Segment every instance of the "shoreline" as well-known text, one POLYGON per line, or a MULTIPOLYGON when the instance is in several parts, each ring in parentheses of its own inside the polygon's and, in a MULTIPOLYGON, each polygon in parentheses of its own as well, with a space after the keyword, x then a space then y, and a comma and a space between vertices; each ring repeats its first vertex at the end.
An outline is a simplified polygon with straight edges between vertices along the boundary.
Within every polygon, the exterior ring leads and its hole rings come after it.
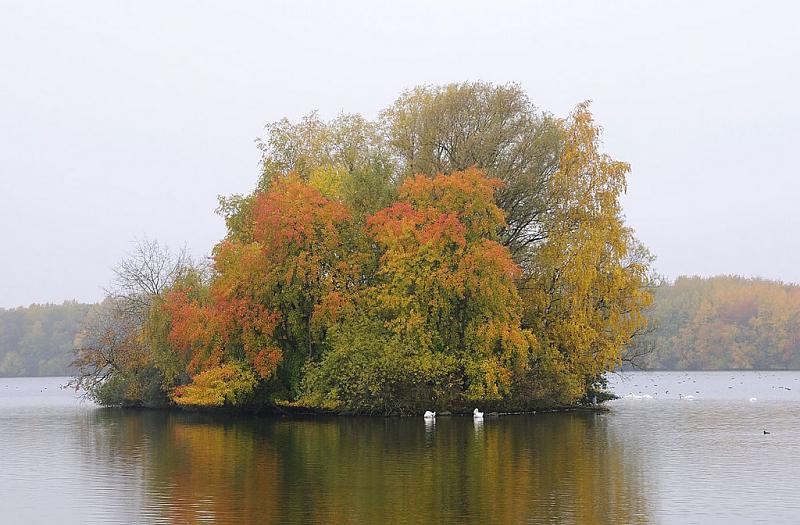
MULTIPOLYGON (((302 419, 351 417, 364 418, 413 418, 422 417, 422 414, 380 414, 348 413, 302 407, 280 407, 275 405, 260 407, 188 407, 167 405, 161 406, 127 405, 115 405, 109 406, 97 405, 98 409, 109 410, 136 411, 161 411, 173 413, 201 414, 219 416, 240 416, 263 417, 292 418, 302 419)), ((495 418, 509 416, 545 414, 574 412, 597 413, 608 413, 611 409, 602 402, 595 405, 580 405, 545 407, 534 410, 512 411, 499 411, 485 412, 485 418, 495 418)), ((435 418, 462 417, 472 417, 472 411, 440 411, 435 418)))

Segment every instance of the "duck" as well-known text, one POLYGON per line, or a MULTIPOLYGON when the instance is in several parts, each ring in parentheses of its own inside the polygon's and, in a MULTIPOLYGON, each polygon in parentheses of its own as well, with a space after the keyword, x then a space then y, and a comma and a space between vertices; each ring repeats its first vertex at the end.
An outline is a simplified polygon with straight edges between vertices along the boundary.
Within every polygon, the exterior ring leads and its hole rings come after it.
POLYGON ((763 434, 765 435, 769 435, 770 433, 769 431, 763 430, 763 434))
POLYGON ((478 410, 480 409, 476 408, 475 408, 473 412, 473 415, 475 419, 481 419, 484 417, 484 413, 478 410))
POLYGON ((434 411, 426 411, 424 414, 424 419, 434 419, 436 416, 436 412, 434 411))

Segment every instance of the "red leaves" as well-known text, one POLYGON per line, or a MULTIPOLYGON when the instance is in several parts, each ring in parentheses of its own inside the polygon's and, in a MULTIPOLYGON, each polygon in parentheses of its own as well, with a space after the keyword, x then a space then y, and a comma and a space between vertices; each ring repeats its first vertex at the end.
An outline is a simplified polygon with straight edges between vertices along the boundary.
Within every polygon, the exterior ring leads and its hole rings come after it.
MULTIPOLYGON (((283 359, 283 350, 274 331, 285 317, 292 317, 290 329, 305 335, 309 331, 297 326, 298 313, 310 321, 313 310, 306 311, 325 296, 324 281, 331 279, 332 268, 339 268, 341 263, 330 258, 332 254, 342 250, 341 230, 351 216, 342 205, 326 198, 319 191, 291 175, 282 179, 276 178, 268 191, 256 196, 252 213, 253 243, 227 239, 216 246, 214 252, 215 277, 203 296, 192 297, 188 290, 174 290, 167 298, 165 307, 172 319, 169 341, 186 358, 188 372, 193 373, 219 365, 227 361, 243 359, 263 380, 272 377, 283 359)), ((307 348, 309 343, 295 344, 293 334, 282 333, 282 346, 307 348)), ((327 315, 335 316, 337 301, 329 302, 327 315)))
POLYGON ((448 175, 440 174, 431 178, 419 174, 406 180, 399 191, 401 200, 390 207, 378 212, 368 219, 368 225, 374 238, 386 246, 407 239, 421 244, 434 243, 453 243, 463 248, 469 240, 476 240, 480 238, 496 238, 497 230, 504 224, 503 213, 494 202, 494 191, 500 184, 499 180, 486 178, 480 170, 473 168, 448 175))
POLYGON ((419 230, 418 239, 423 243, 432 242, 436 243, 441 242, 452 242, 463 248, 466 243, 465 236, 467 228, 459 219, 457 214, 453 213, 434 213, 427 213, 433 218, 423 228, 419 230))
POLYGON ((210 347, 216 330, 216 324, 211 311, 208 307, 200 304, 196 301, 190 299, 188 290, 179 288, 169 292, 166 296, 163 308, 171 316, 171 325, 168 337, 169 343, 185 357, 194 362, 192 350, 199 346, 210 347))
POLYGON ((498 180, 486 178, 481 171, 473 168, 465 171, 444 175, 440 174, 433 178, 418 175, 405 181, 400 190, 402 200, 368 218, 368 229, 373 238, 386 249, 385 258, 392 252, 407 257, 424 249, 445 250, 465 257, 467 248, 474 260, 476 251, 486 251, 485 262, 499 267, 501 273, 513 278, 519 274, 519 268, 512 260, 507 249, 493 240, 499 227, 503 225, 502 213, 493 200, 494 191, 500 184, 498 180))
POLYGON ((368 228, 375 239, 384 244, 388 244, 394 240, 405 237, 409 235, 413 235, 423 222, 424 215, 416 211, 409 202, 399 202, 394 204, 390 207, 379 211, 367 219, 368 228))
POLYGON ((273 376, 278 366, 282 359, 282 353, 280 349, 274 346, 270 346, 258 352, 252 360, 253 367, 263 380, 273 376))
POLYGON ((350 215, 344 206, 325 197, 316 189, 302 182, 298 177, 292 175, 275 181, 269 192, 258 194, 253 212, 254 227, 253 231, 254 239, 271 252, 280 253, 287 248, 307 245, 321 235, 323 239, 337 240, 338 235, 336 225, 347 220, 350 215))
POLYGON ((263 343, 269 340, 280 318, 280 314, 268 310, 265 306, 240 297, 225 297, 219 294, 212 294, 213 299, 209 304, 203 304, 190 298, 187 291, 179 289, 171 292, 165 298, 164 308, 171 318, 171 326, 168 338, 171 345, 182 354, 187 361, 187 372, 196 373, 211 366, 218 366, 224 359, 224 350, 229 343, 235 342, 241 345, 248 360, 254 363, 258 362, 257 371, 265 378, 274 371, 281 358, 280 352, 273 351, 261 356, 263 343))
POLYGON ((406 180, 400 189, 400 197, 418 209, 435 209, 441 212, 456 214, 457 218, 465 225, 472 235, 494 237, 499 227, 505 225, 503 212, 495 204, 494 191, 501 186, 500 180, 487 178, 483 172, 475 167, 462 171, 457 171, 447 175, 439 174, 432 178, 420 174, 406 180))
POLYGON ((386 324, 403 341, 414 341, 460 355, 466 348, 489 360, 502 333, 518 331, 517 298, 512 281, 520 272, 507 250, 495 240, 504 219, 492 196, 499 183, 485 178, 480 171, 473 169, 432 178, 417 176, 406 181, 399 190, 401 200, 367 218, 366 230, 358 231, 346 208, 293 176, 274 180, 267 192, 256 195, 252 215, 253 241, 225 240, 214 249, 214 281, 201 293, 178 289, 168 295, 166 309, 173 319, 169 339, 188 361, 187 371, 194 374, 233 362, 241 363, 263 380, 274 376, 282 362, 300 367, 307 358, 321 354, 329 327, 342 326, 367 304, 378 305, 377 315, 385 315, 386 324))
POLYGON ((496 241, 485 239, 479 243, 476 249, 471 250, 469 254, 465 257, 462 264, 479 279, 481 269, 490 266, 496 269, 498 274, 511 279, 515 279, 521 276, 522 270, 513 260, 507 248, 496 241))

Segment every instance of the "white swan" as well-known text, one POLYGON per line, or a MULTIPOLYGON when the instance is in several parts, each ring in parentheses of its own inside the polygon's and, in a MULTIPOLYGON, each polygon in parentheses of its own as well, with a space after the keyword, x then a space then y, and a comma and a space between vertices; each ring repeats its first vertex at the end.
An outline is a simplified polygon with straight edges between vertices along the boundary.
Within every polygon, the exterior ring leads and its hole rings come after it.
POLYGON ((484 417, 484 413, 479 411, 478 407, 477 409, 476 407, 473 412, 473 415, 475 419, 481 419, 484 417))
POLYGON ((750 399, 749 397, 749 402, 753 403, 758 401, 756 397, 751 397, 750 399))
POLYGON ((427 410, 424 414, 424 419, 434 419, 436 415, 436 412, 428 411, 427 410))
POLYGON ((627 394, 623 397, 627 399, 638 400, 653 399, 653 396, 648 394, 639 395, 632 393, 627 394))

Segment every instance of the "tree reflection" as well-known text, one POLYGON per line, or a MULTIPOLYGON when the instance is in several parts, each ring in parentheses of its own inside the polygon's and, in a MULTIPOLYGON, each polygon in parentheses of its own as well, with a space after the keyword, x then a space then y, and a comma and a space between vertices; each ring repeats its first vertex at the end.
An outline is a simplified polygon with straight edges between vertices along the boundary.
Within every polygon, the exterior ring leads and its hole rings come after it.
POLYGON ((497 521, 502 522, 549 521, 567 523, 646 522, 650 516, 649 504, 639 489, 644 474, 639 457, 625 457, 623 445, 607 427, 605 416, 572 413, 489 418, 478 429, 471 418, 439 418, 435 424, 427 424, 420 418, 332 418, 328 419, 220 418, 187 413, 98 411, 84 437, 91 439, 96 461, 105 462, 106 467, 143 473, 145 485, 140 506, 155 521, 183 523, 220 522, 320 522, 331 523, 404 521, 429 522, 497 521))

